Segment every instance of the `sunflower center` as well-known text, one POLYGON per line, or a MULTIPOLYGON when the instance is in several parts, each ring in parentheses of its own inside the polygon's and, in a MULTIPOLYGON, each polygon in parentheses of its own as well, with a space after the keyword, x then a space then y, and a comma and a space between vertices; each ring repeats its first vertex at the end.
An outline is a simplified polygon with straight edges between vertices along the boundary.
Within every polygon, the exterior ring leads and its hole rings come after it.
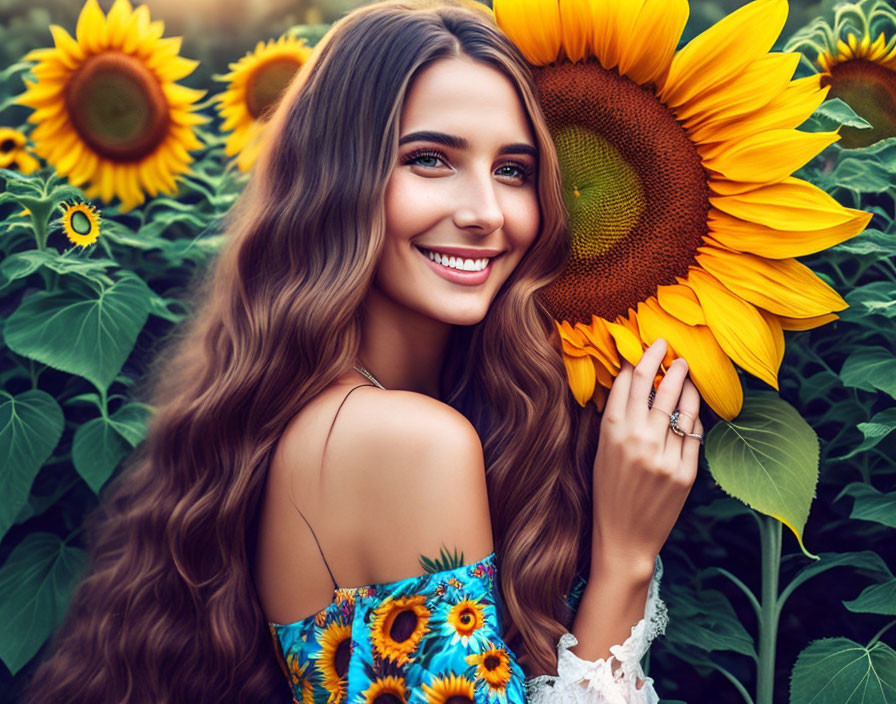
POLYGON ((248 78, 246 88, 246 107, 254 119, 266 119, 269 115, 269 111, 275 107, 282 92, 287 86, 301 65, 298 61, 287 57, 278 57, 265 62, 252 72, 248 78))
POLYGON ((611 321, 654 293, 659 285, 676 283, 675 276, 685 276, 707 231, 707 216, 710 208, 707 176, 695 147, 672 113, 657 99, 652 89, 638 84, 591 59, 583 63, 550 65, 536 69, 536 80, 544 112, 553 137, 563 173, 563 192, 569 215, 570 253, 565 272, 541 293, 555 318, 589 324, 593 313, 611 321))
POLYGON ((464 610, 459 616, 459 620, 462 625, 467 626, 472 625, 475 619, 472 613, 468 610, 464 610))
POLYGON ((167 134, 169 125, 169 106, 158 80, 140 59, 114 50, 88 57, 67 83, 64 94, 67 110, 73 126, 84 141, 98 154, 113 161, 126 162, 138 161, 154 151, 167 134))
POLYGON ((76 233, 80 235, 86 235, 90 234, 92 227, 89 219, 83 212, 77 211, 72 214, 70 221, 70 228, 76 233))
POLYGON ((445 704, 469 704, 474 700, 464 695, 452 695, 445 700, 445 704))
POLYGON ((374 697, 373 704, 404 704, 404 700, 395 694, 390 692, 386 692, 374 697))
POLYGON ((497 656, 489 655, 484 658, 483 663, 484 668, 490 671, 496 669, 500 664, 500 660, 497 656))
POLYGON ((389 631, 389 635, 392 640, 398 643, 406 641, 415 630, 417 623, 417 614, 412 610, 405 610, 396 615, 389 631))
POLYGON ((8 153, 16 149, 17 145, 15 141, 10 138, 0 141, 0 153, 8 153))
POLYGON ((341 679, 347 672, 349 664, 351 648, 350 638, 345 638, 336 648, 334 656, 334 670, 337 676, 341 679))
POLYGON ((858 114, 872 124, 872 129, 861 129, 846 127, 840 128, 841 146, 852 148, 867 146, 885 138, 896 136, 896 72, 866 59, 853 59, 831 66, 830 75, 822 75, 821 86, 832 85, 828 97, 837 97, 845 102, 858 114))

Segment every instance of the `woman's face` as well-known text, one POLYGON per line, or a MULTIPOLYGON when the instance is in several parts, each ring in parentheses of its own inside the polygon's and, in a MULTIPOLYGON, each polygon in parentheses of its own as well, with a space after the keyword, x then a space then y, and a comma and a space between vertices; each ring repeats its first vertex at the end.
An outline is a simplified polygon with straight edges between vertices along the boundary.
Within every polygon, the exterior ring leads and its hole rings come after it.
POLYGON ((527 115, 511 81, 495 69, 465 57, 439 60, 421 71, 411 85, 401 114, 398 154, 385 194, 386 240, 373 285, 396 303, 419 313, 450 324, 471 325, 482 320, 501 285, 513 271, 537 235, 541 223, 535 184, 537 152, 527 115), (441 263, 432 259, 437 252, 441 263))

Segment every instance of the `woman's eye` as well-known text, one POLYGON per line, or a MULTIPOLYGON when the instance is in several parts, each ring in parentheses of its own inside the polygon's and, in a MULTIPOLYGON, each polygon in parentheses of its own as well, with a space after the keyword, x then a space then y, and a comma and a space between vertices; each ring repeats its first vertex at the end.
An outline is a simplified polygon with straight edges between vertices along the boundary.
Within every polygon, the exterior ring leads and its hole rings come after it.
POLYGON ((522 165, 514 164, 506 164, 499 167, 496 173, 500 176, 519 182, 524 182, 528 181, 531 175, 530 171, 531 170, 522 165))
POLYGON ((425 168, 434 168, 445 165, 445 160, 442 154, 426 151, 410 153, 402 162, 406 165, 412 165, 421 166, 425 168))

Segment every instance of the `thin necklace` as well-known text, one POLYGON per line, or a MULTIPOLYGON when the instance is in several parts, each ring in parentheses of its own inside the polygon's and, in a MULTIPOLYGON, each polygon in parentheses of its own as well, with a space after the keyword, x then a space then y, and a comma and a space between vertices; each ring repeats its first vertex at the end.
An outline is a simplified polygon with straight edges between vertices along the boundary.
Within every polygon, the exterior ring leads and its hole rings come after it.
POLYGON ((367 378, 372 382, 378 387, 385 390, 385 388, 369 371, 364 368, 354 364, 353 368, 367 378))

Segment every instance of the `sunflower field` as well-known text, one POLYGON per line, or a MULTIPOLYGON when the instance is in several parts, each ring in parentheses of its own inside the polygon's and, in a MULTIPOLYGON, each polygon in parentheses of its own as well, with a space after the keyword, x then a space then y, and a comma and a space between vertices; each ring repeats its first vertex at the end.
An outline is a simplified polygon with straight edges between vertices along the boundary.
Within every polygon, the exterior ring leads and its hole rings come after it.
MULTIPOLYGON (((601 407, 622 359, 633 361, 658 336, 669 341, 670 357, 685 356, 702 397, 706 443, 696 484, 662 555, 669 624, 644 665, 666 703, 896 704, 896 241, 896 9, 886 0, 847 2, 648 0, 494 0, 495 18, 532 64, 561 163, 573 245, 568 270, 545 292, 559 329, 571 392, 580 404, 601 407)), ((320 8, 303 2, 212 33, 184 25, 194 58, 145 4, 135 8, 126 0, 58 0, 45 7, 0 0, 0 636, 0 699, 12 702, 36 666, 86 565, 82 521, 98 505, 104 486, 143 439, 152 408, 141 400, 141 384, 158 345, 192 314, 185 297, 220 248, 222 221, 250 176, 272 107, 328 27, 352 2, 320 8)))

